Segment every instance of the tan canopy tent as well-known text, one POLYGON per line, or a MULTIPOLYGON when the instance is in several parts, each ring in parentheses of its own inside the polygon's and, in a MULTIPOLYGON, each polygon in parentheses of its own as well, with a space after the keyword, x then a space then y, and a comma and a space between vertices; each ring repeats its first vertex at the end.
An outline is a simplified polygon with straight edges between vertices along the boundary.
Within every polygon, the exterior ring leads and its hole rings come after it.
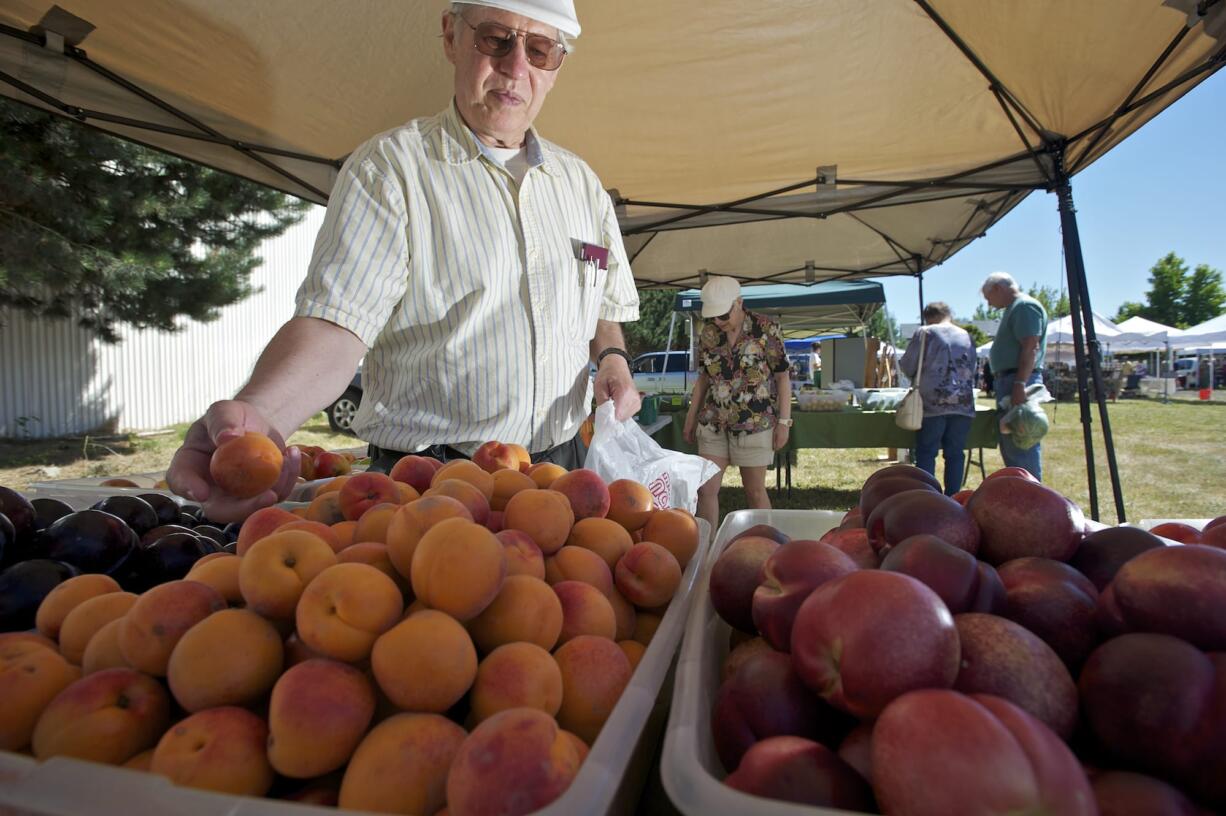
MULTIPOLYGON (((639 285, 696 286, 707 272, 774 282, 922 274, 980 235, 1034 189, 1059 194, 1074 309, 1090 318, 1068 180, 1216 70, 1226 58, 1226 0, 848 0, 679 3, 656 0, 577 0, 584 31, 537 123, 542 134, 587 158, 615 196, 639 285)), ((322 203, 343 157, 368 136, 448 104, 451 76, 438 37, 443 3, 408 0, 72 0, 5 0, 0 7, 0 93, 322 203)), ((1097 370, 1093 329, 1077 343, 1097 370)), ((1090 441, 1088 406, 1083 402, 1087 447, 1090 441)), ((1098 513, 1090 459, 1092 513, 1098 513)))

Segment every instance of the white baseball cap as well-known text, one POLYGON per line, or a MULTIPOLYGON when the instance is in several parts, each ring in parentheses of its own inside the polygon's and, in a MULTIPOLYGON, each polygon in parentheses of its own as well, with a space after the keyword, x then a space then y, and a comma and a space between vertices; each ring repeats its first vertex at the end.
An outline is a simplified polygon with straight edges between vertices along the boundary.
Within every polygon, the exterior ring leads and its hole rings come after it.
POLYGON ((554 27, 569 37, 576 38, 580 35, 581 29, 575 9, 573 0, 462 0, 462 2, 499 9, 522 15, 554 27))
POLYGON ((700 292, 702 305, 701 314, 704 319, 723 315, 730 311, 734 303, 741 295, 741 286, 735 279, 725 276, 711 276, 700 292))

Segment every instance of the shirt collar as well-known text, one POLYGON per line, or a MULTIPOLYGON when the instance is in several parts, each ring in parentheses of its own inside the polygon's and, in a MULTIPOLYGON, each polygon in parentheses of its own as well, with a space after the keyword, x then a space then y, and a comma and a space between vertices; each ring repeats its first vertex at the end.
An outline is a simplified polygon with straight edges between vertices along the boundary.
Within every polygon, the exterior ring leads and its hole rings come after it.
MULTIPOLYGON (((502 164, 477 137, 464 122, 457 111, 454 100, 442 114, 442 154, 444 159, 451 164, 461 164, 476 160, 481 156, 486 157, 497 164, 502 164)), ((530 168, 539 167, 550 175, 556 175, 556 165, 548 145, 541 140, 534 129, 530 128, 525 135, 525 147, 530 168)))

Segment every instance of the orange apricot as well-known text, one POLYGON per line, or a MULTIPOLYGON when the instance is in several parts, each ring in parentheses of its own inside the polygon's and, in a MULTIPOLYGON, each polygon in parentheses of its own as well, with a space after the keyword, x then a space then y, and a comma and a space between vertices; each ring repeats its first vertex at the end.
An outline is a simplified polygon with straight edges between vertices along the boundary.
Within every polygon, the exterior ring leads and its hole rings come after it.
POLYGON ((259 495, 273 486, 280 476, 283 460, 281 449, 266 435, 255 432, 247 432, 242 436, 227 440, 217 447, 210 460, 210 474, 215 484, 228 494, 242 498, 251 498, 259 495))
POLYGON ((565 495, 549 490, 524 490, 513 495, 508 502, 504 514, 504 529, 520 530, 530 535, 545 556, 551 555, 564 545, 574 523, 574 514, 565 495))

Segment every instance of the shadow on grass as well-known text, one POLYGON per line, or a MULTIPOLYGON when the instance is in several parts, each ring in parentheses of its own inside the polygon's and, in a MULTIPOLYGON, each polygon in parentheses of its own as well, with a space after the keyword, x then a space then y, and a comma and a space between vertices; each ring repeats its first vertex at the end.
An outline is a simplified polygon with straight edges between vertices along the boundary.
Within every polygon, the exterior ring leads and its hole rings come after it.
POLYGON ((105 443, 88 442, 79 438, 58 438, 54 439, 17 440, 8 439, 0 440, 0 467, 11 468, 21 467, 52 466, 62 467, 74 464, 85 458, 87 452, 90 459, 101 458, 111 454, 128 455, 135 453, 135 448, 129 438, 108 438, 105 443))

